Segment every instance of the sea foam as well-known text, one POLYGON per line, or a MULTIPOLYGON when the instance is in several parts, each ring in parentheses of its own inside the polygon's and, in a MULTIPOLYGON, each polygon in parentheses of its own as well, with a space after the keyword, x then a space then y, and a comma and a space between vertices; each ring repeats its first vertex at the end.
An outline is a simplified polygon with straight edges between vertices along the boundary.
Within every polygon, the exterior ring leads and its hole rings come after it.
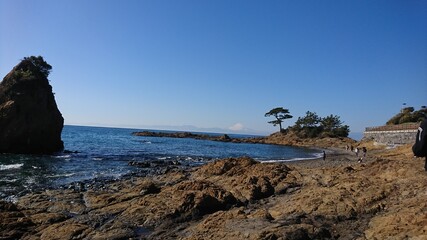
POLYGON ((13 169, 17 169, 21 168, 24 164, 13 164, 3 165, 4 164, 0 165, 0 171, 5 170, 13 169))

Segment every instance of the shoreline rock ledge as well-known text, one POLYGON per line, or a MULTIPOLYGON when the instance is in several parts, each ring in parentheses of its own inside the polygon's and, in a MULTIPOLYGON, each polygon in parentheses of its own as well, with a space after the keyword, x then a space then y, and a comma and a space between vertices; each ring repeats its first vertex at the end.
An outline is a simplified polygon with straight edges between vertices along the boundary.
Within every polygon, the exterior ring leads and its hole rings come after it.
POLYGON ((44 61, 41 56, 37 57, 32 56, 25 58, 8 73, 0 84, 0 153, 19 153, 48 154, 63 150, 63 144, 61 136, 64 120, 57 106, 51 86, 47 77, 52 67, 44 61))

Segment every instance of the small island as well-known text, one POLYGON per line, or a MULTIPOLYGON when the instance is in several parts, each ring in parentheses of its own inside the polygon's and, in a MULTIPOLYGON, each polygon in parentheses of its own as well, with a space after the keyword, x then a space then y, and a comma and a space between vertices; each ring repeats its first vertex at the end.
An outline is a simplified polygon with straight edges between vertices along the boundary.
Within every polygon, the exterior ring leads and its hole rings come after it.
POLYGON ((218 135, 198 134, 197 134, 189 132, 161 132, 147 131, 144 131, 140 132, 134 132, 131 134, 135 136, 154 137, 159 137, 180 138, 190 138, 202 140, 220 141, 225 142, 235 142, 239 140, 237 139, 232 139, 229 135, 225 134, 217 136, 218 135))

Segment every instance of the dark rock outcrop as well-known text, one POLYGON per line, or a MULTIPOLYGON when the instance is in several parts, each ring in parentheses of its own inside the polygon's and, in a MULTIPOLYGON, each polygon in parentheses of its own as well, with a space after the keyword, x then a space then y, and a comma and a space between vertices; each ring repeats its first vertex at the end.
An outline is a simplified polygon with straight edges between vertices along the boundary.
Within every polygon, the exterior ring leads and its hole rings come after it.
POLYGON ((227 134, 219 135, 198 134, 187 132, 160 132, 144 131, 142 132, 135 132, 131 133, 135 136, 154 137, 159 137, 180 138, 191 138, 201 140, 209 140, 214 141, 229 142, 235 140, 240 143, 239 139, 233 139, 229 136, 227 134))
POLYGON ((52 153, 63 149, 63 143, 61 139, 61 134, 64 120, 60 112, 57 107, 49 80, 47 79, 51 66, 44 61, 42 57, 28 57, 23 60, 8 73, 0 84, 0 152, 17 153, 52 153))

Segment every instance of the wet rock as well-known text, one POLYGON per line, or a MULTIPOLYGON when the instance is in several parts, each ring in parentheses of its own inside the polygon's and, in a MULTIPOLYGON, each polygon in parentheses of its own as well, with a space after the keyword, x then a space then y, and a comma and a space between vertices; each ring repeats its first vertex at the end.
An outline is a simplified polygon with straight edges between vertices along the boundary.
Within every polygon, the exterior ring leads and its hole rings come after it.
POLYGON ((81 152, 78 151, 64 150, 63 153, 68 154, 76 154, 81 152))
POLYGON ((237 142, 241 142, 240 139, 233 139, 229 136, 226 134, 219 136, 204 134, 197 134, 189 132, 160 132, 145 131, 141 132, 134 132, 131 134, 135 136, 154 137, 159 137, 180 138, 190 138, 202 140, 209 140, 213 141, 230 142, 230 141, 237 142))
POLYGON ((142 168, 150 168, 151 166, 152 165, 148 162, 142 162, 132 161, 128 163, 128 165, 133 166, 139 167, 142 168))
POLYGON ((181 163, 178 161, 171 161, 157 160, 153 160, 151 161, 146 161, 142 162, 138 161, 130 161, 128 164, 128 165, 137 167, 142 168, 155 168, 162 167, 177 166, 181 166, 181 163))

